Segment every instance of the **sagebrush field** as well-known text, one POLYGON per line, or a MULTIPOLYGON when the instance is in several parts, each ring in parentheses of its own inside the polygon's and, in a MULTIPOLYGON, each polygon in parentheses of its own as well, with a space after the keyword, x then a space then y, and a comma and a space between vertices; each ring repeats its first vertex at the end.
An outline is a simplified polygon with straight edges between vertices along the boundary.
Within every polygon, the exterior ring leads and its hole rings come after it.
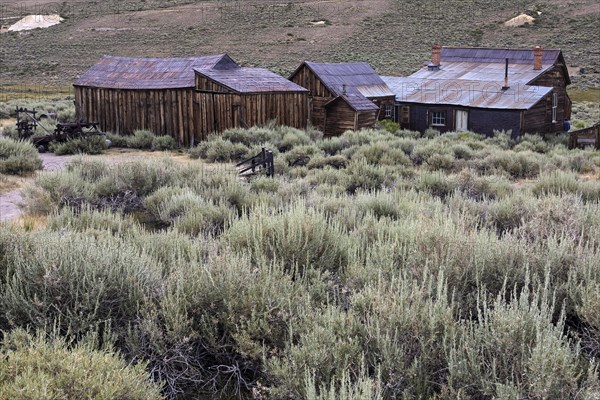
MULTIPOLYGON (((86 379, 115 363, 128 363, 132 378, 113 379, 115 393, 138 393, 125 398, 154 398, 158 387, 165 398, 325 399, 466 398, 597 399, 599 395, 600 227, 600 153, 589 150, 567 150, 561 137, 546 140, 530 135, 515 143, 506 132, 487 139, 476 134, 399 131, 390 123, 385 130, 352 132, 327 140, 319 132, 271 127, 227 131, 190 152, 190 156, 218 164, 150 160, 108 165, 89 156, 76 160, 66 171, 40 174, 25 190, 28 216, 19 224, 0 225, 1 327, 4 332, 25 328, 5 337, 4 351, 11 373, 0 380, 0 393, 36 393, 38 387, 50 387, 58 393, 73 374, 65 365, 63 381, 52 377, 40 360, 60 366, 66 355, 93 360, 106 353, 106 365, 93 362, 86 379), (275 150, 277 177, 240 180, 230 162, 254 153, 262 145, 275 150)), ((102 396, 96 385, 85 394, 102 396)))
POLYGON ((598 4, 588 0, 551 0, 537 4, 514 0, 489 3, 477 0, 434 2, 387 0, 363 1, 194 1, 190 0, 24 1, 19 3, 0 0, 0 22, 6 26, 29 14, 59 14, 66 20, 52 28, 0 33, 0 130, 6 138, 0 138, 0 196, 19 190, 25 198, 21 218, 0 222, 0 400, 51 399, 198 399, 309 400, 466 399, 600 399, 600 153, 590 148, 567 150, 567 136, 526 135, 516 140, 506 131, 487 138, 472 132, 407 131, 388 121, 375 128, 325 139, 319 130, 269 126, 229 130, 186 150, 169 137, 142 130, 130 136, 99 136, 55 144, 49 149, 58 154, 83 154, 59 171, 40 171, 44 165, 32 143, 18 140, 14 119, 17 105, 54 114, 40 125, 52 130, 57 122, 75 121, 71 82, 104 54, 143 57, 183 57, 228 52, 244 66, 263 66, 286 76, 305 60, 324 62, 367 61, 381 74, 411 74, 430 58, 431 45, 562 48, 572 77, 573 129, 591 126, 600 119, 598 4), (234 165, 265 147, 274 150, 276 176, 241 179, 234 165), (503 22, 523 12, 536 18, 533 25, 506 28, 503 22), (106 152, 106 137, 123 153, 119 159, 90 154, 106 152))

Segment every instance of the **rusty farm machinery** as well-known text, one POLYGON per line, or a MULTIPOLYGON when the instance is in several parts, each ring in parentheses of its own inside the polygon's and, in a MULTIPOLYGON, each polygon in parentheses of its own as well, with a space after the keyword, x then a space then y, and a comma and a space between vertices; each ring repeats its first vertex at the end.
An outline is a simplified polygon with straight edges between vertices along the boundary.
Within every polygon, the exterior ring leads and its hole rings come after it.
MULTIPOLYGON (((55 142, 65 142, 77 138, 95 135, 105 135, 105 133, 101 132, 96 122, 85 122, 79 119, 77 122, 59 123, 56 124, 54 130, 50 130, 40 123, 41 117, 37 118, 38 111, 34 109, 30 110, 17 106, 16 111, 16 125, 19 138, 25 140, 30 140, 35 145, 39 152, 44 152, 48 150, 50 143, 55 142), (37 127, 43 128, 44 133, 38 134, 37 127)), ((47 116, 46 113, 41 116, 47 116)))

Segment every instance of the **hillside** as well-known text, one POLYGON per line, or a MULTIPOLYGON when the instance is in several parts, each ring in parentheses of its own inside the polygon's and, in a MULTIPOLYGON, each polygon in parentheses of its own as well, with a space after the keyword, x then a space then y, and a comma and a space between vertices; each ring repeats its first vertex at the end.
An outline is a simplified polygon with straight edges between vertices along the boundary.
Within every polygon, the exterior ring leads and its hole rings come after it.
POLYGON ((195 1, 177 0, 79 1, 59 3, 52 1, 24 1, 17 4, 3 0, 0 4, 0 19, 5 27, 30 14, 58 14, 65 19, 61 24, 45 29, 0 33, 1 82, 4 87, 42 84, 67 88, 74 79, 104 54, 150 57, 174 57, 227 52, 244 65, 266 67, 283 74, 289 74, 302 60, 331 61, 363 60, 369 62, 382 74, 407 74, 418 68, 429 56, 431 44, 436 41, 445 45, 527 47, 539 45, 549 48, 562 48, 574 77, 574 86, 600 87, 599 49, 600 32, 597 28, 600 8, 593 0, 562 1, 552 0, 533 6, 526 2, 514 0, 488 3, 481 0, 435 2, 384 0, 346 2, 313 0, 263 1, 195 1), (504 27, 503 22, 525 12, 536 19, 533 25, 518 27, 504 27), (584 68, 585 74, 579 75, 580 68, 584 68))

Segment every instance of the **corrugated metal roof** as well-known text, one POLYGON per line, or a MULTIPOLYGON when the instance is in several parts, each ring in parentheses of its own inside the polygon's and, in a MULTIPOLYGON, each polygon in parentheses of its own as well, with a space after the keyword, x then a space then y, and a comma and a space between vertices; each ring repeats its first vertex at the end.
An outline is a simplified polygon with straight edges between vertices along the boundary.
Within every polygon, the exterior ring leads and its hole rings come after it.
POLYGON ((370 97, 378 97, 393 96, 393 94, 378 75, 368 63, 364 62, 346 63, 330 64, 310 62, 304 62, 319 78, 329 90, 339 97, 343 92, 343 85, 346 85, 346 90, 353 88, 365 96, 370 97))
MULTIPOLYGON (((441 47, 441 62, 451 62, 504 63, 507 57, 510 63, 517 64, 527 64, 533 66, 534 53, 532 49, 484 48, 470 48, 448 47, 441 47)), ((551 65, 557 62, 561 54, 561 50, 553 49, 543 49, 542 58, 542 63, 551 65)))
POLYGON ((313 72, 337 99, 342 97, 354 110, 361 111, 378 109, 378 107, 371 102, 368 98, 389 97, 394 96, 393 92, 387 87, 381 78, 368 63, 364 62, 328 64, 328 63, 305 62, 292 74, 292 78, 297 71, 305 65, 313 72))
MULTIPOLYGON (((499 62, 486 62, 442 61, 439 70, 429 70, 427 66, 409 76, 412 78, 445 80, 477 80, 489 82, 498 82, 502 84, 504 80, 505 70, 505 61, 499 62)), ((509 84, 513 83, 528 84, 548 69, 552 68, 552 64, 543 64, 541 70, 533 70, 532 66, 527 64, 509 63, 508 71, 509 75, 509 84)))
POLYGON ((279 92, 308 92, 308 90, 266 69, 260 68, 253 68, 237 67, 239 68, 229 69, 193 68, 196 72, 239 93, 279 92))
POLYGON ((105 56, 84 73, 73 85, 121 89, 158 89, 181 88, 193 88, 195 84, 195 78, 194 67, 207 68, 226 68, 237 67, 234 61, 226 54, 186 58, 137 58, 105 56))
POLYGON ((412 77, 395 77, 386 76, 381 77, 394 92, 397 102, 464 106, 469 107, 495 109, 529 109, 552 91, 552 87, 532 86, 517 83, 510 86, 508 90, 501 90, 503 83, 479 80, 471 80, 461 79, 455 80, 423 79, 412 77))

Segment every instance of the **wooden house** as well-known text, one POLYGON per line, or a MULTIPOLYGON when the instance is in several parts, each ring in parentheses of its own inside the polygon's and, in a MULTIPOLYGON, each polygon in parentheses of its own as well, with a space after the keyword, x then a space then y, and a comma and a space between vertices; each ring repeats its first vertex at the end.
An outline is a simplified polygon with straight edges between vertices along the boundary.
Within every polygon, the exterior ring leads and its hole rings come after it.
POLYGON ((490 135, 496 130, 511 130, 514 137, 525 133, 554 133, 563 131, 563 121, 570 118, 571 104, 566 88, 570 80, 561 50, 544 50, 538 47, 532 50, 476 48, 458 48, 433 46, 432 62, 408 77, 381 77, 396 95, 395 119, 404 128, 423 131, 430 127, 442 131, 470 131, 490 135))
POLYGON ((312 124, 323 131, 327 135, 335 135, 340 134, 347 130, 358 130, 362 128, 372 128, 378 119, 393 118, 395 96, 369 64, 363 62, 359 63, 326 64, 311 62, 303 62, 289 79, 299 85, 306 88, 310 91, 309 111, 312 124))
POLYGON ((187 58, 137 58, 105 56, 82 75, 74 84, 76 109, 79 117, 99 123, 102 130, 122 134, 129 134, 138 129, 147 129, 159 135, 171 135, 184 145, 193 145, 211 133, 234 127, 247 127, 272 121, 276 123, 301 128, 306 127, 308 119, 308 91, 265 69, 239 67, 227 54, 210 56, 187 58))

